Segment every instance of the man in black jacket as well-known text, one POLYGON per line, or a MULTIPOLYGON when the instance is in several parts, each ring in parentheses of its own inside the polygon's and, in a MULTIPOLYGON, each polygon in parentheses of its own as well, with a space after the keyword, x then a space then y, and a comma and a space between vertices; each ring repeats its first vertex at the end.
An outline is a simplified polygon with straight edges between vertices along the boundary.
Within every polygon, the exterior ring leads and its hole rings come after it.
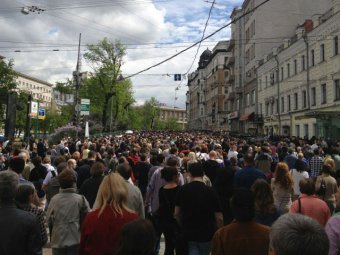
POLYGON ((16 208, 14 200, 19 183, 19 178, 17 174, 12 171, 4 171, 0 173, 0 241, 1 239, 0 248, 0 254, 7 255, 20 255, 24 254, 37 255, 41 255, 42 253, 40 230, 38 218, 34 215, 28 212, 16 208))

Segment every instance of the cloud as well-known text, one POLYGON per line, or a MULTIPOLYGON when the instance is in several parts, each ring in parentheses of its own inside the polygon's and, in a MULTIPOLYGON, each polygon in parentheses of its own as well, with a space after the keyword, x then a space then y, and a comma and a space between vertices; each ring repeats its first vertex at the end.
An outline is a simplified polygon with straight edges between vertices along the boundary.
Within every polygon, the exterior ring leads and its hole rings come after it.
MULTIPOLYGON (((96 43, 106 37, 113 41, 118 39, 127 46, 127 54, 124 59, 123 74, 132 74, 157 63, 182 50, 191 43, 200 40, 211 4, 202 0, 180 1, 151 1, 145 0, 105 1, 47 0, 27 1, 32 5, 36 5, 45 9, 42 14, 32 13, 24 16, 19 9, 25 5, 21 1, 3 0, 0 10, 0 54, 8 58, 13 58, 16 70, 35 77, 54 83, 72 77, 72 71, 76 68, 78 37, 82 32, 82 53, 87 49, 84 45, 96 43), (18 49, 22 52, 13 52, 18 49)), ((131 78, 136 101, 140 103, 153 96, 163 103, 185 107, 185 86, 188 81, 175 82, 172 75, 176 73, 185 74, 192 63, 197 47, 194 48, 169 61, 138 76, 131 78), (181 83, 181 89, 177 91, 177 98, 175 102, 175 88, 181 83)), ((212 13, 206 33, 209 34, 227 23, 233 7, 242 4, 241 0, 223 0, 217 1, 212 13)), ((229 29, 225 29, 207 41, 202 43, 198 56, 208 47, 212 49, 218 40, 227 40, 230 34, 229 29)), ((82 70, 90 70, 88 64, 83 60, 82 70)), ((198 66, 198 57, 193 64, 192 72, 198 66)))

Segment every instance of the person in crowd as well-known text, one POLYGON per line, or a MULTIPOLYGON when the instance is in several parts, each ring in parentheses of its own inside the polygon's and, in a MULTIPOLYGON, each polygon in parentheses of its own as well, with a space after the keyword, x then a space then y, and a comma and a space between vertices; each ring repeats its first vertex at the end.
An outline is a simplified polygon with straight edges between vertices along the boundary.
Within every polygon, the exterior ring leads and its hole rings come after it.
POLYGON ((252 186, 252 190, 254 195, 255 203, 255 222, 265 225, 270 226, 275 222, 280 215, 279 210, 275 207, 273 195, 271 188, 267 181, 266 181, 262 179, 257 179, 252 186))
POLYGON ((261 171, 254 167, 254 158, 252 154, 245 154, 243 158, 243 163, 244 165, 243 169, 240 170, 235 173, 234 180, 234 188, 244 188, 251 189, 251 187, 256 180, 260 178, 265 179, 267 179, 266 178, 265 174, 261 171))
POLYGON ((24 150, 19 153, 18 157, 21 157, 25 162, 25 166, 23 171, 21 175, 22 175, 22 176, 25 180, 29 180, 29 176, 31 171, 31 168, 29 164, 29 158, 30 160, 29 154, 27 150, 24 150))
POLYGON ((299 159, 295 161, 295 166, 290 172, 293 179, 294 187, 294 196, 293 200, 296 200, 300 195, 301 194, 299 184, 301 179, 308 179, 309 177, 309 175, 307 171, 307 167, 305 163, 300 159, 299 159))
POLYGON ((145 214, 143 198, 140 190, 134 185, 130 182, 129 181, 131 174, 132 170, 130 165, 128 164, 119 164, 117 167, 117 172, 122 176, 126 183, 128 190, 127 207, 132 210, 139 215, 140 218, 145 218, 145 214))
POLYGON ((41 157, 43 160, 46 155, 47 150, 45 141, 42 140, 44 139, 39 139, 39 142, 37 144, 37 155, 41 157))
POLYGON ((314 219, 318 222, 324 227, 331 215, 330 211, 326 203, 315 195, 315 184, 313 179, 303 179, 299 182, 301 194, 298 199, 293 202, 289 211, 291 213, 297 213, 305 215, 310 217, 314 219))
POLYGON ((325 230, 329 239, 330 243, 330 248, 329 255, 337 255, 340 251, 340 190, 338 187, 336 194, 335 193, 336 200, 336 204, 335 209, 333 215, 328 221, 325 227, 325 230))
POLYGON ((88 202, 89 202, 90 208, 93 208, 94 203, 96 199, 98 190, 101 183, 103 179, 103 175, 105 170, 105 166, 104 164, 100 162, 95 162, 91 167, 90 172, 91 176, 89 179, 85 180, 79 190, 79 194, 84 195, 88 202))
POLYGON ((213 186, 215 185, 216 177, 216 173, 219 168, 221 168, 221 166, 217 161, 217 155, 216 151, 213 150, 209 152, 209 159, 203 162, 203 164, 202 164, 205 175, 209 178, 213 186))
POLYGON ((332 173, 332 169, 331 165, 325 164, 324 164, 322 169, 322 173, 321 175, 317 177, 315 187, 316 189, 316 193, 319 197, 320 198, 326 202, 331 212, 333 212, 333 211, 335 207, 335 194, 337 191, 337 183, 335 179, 330 174, 332 173))
POLYGON ((296 157, 294 148, 289 148, 288 151, 288 155, 284 158, 284 162, 288 165, 289 170, 293 169, 295 166, 296 161, 297 159, 297 155, 296 157))
POLYGON ((150 221, 143 219, 138 219, 124 225, 121 231, 118 242, 117 247, 117 251, 115 255, 154 255, 154 248, 156 240, 156 237, 152 223, 150 221))
POLYGON ((223 216, 219 201, 217 196, 213 189, 207 186, 203 182, 203 169, 200 163, 194 163, 189 166, 189 173, 192 180, 190 183, 186 184, 179 190, 176 202, 175 211, 175 217, 182 229, 184 237, 188 242, 188 248, 189 254, 193 254, 208 255, 211 250, 211 240, 216 230, 223 225, 223 216))
POLYGON ((79 189, 86 179, 90 178, 91 176, 90 170, 92 166, 96 161, 96 152, 92 150, 90 152, 89 150, 87 157, 83 162, 82 166, 80 167, 79 168, 77 174, 78 174, 77 181, 77 188, 79 189))
POLYGON ((86 255, 95 255, 116 254, 117 248, 118 238, 122 228, 125 224, 138 218, 138 216, 131 210, 127 207, 127 203, 128 189, 125 180, 117 173, 112 173, 106 176, 105 176, 100 186, 97 197, 98 207, 99 208, 87 214, 84 220, 81 231, 81 236, 79 254, 86 255))
POLYGON ((278 219, 273 225, 270 235, 270 242, 269 255, 328 255, 329 247, 329 242, 324 229, 318 222, 310 218, 300 214, 289 215, 291 214, 285 214, 278 219))
POLYGON ((30 185, 20 185, 18 188, 15 199, 17 205, 19 209, 21 209, 25 211, 33 213, 37 217, 39 221, 41 241, 41 247, 42 247, 46 244, 48 239, 47 234, 45 223, 45 215, 44 210, 38 207, 33 204, 34 202, 35 188, 30 185))
POLYGON ((19 184, 19 176, 13 171, 6 170, 8 171, 1 171, 0 174, 0 236, 1 243, 0 248, 0 254, 9 255, 21 255, 25 254, 36 255, 42 255, 42 251, 41 247, 42 242, 40 226, 38 218, 33 214, 15 207, 15 198, 19 184))
POLYGON ((255 158, 255 167, 260 170, 266 175, 267 175, 270 173, 271 169, 271 165, 273 161, 273 160, 269 153, 269 147, 265 146, 263 146, 262 145, 261 150, 255 158))
MULTIPOLYGON (((178 180, 179 173, 176 167, 164 167, 161 172, 161 177, 165 180, 166 184, 160 188, 159 193, 159 202, 158 217, 162 233, 164 233, 165 243, 165 250, 164 255, 173 255, 176 246, 175 241, 175 235, 178 230, 178 226, 176 221, 174 215, 175 202, 178 191, 179 191, 178 180)), ((176 252, 177 255, 179 252, 176 252)))
POLYGON ((34 185, 41 204, 45 203, 43 202, 45 198, 45 193, 42 188, 43 182, 48 172, 45 166, 42 165, 42 159, 40 156, 36 156, 33 160, 34 168, 31 170, 29 179, 34 185))
POLYGON ((141 154, 140 156, 140 160, 136 163, 135 168, 135 176, 138 182, 138 186, 141 191, 144 199, 146 194, 148 182, 148 174, 152 166, 148 161, 148 155, 146 154, 141 154))
POLYGON ((288 165, 287 164, 283 162, 279 162, 276 167, 275 173, 275 177, 271 181, 271 187, 273 191, 274 203, 277 209, 279 210, 280 214, 283 214, 288 212, 290 207, 291 207, 292 202, 293 184, 293 179, 289 171, 288 165))
POLYGON ((238 254, 247 255, 265 255, 268 253, 269 243, 269 237, 270 227, 259 224, 254 221, 255 215, 255 206, 253 194, 248 188, 241 188, 235 190, 231 203, 232 208, 235 219, 232 223, 219 229, 214 235, 212 245, 212 255, 238 254))
POLYGON ((48 206, 46 219, 48 223, 51 233, 51 239, 50 243, 52 249, 53 255, 66 254, 78 254, 80 239, 80 226, 86 214, 89 212, 90 208, 88 203, 85 197, 76 193, 75 187, 76 179, 75 175, 71 169, 65 169, 57 176, 60 184, 60 192, 52 198, 48 206))
POLYGON ((237 150, 237 146, 233 144, 230 146, 230 148, 227 155, 228 160, 229 160, 233 157, 237 158, 238 154, 237 150))
POLYGON ((317 148, 313 150, 314 154, 312 158, 310 160, 308 166, 309 167, 310 175, 311 178, 315 178, 320 175, 322 170, 323 164, 323 159, 320 155, 320 150, 317 148))

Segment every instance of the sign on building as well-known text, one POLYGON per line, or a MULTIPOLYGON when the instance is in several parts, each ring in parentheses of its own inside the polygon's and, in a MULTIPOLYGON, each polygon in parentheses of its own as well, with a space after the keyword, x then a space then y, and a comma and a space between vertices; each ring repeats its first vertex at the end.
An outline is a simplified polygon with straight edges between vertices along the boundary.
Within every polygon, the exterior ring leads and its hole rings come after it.
POLYGON ((45 109, 39 109, 38 115, 38 119, 41 120, 45 120, 46 114, 45 109))
POLYGON ((38 117, 39 103, 35 101, 33 101, 31 102, 30 111, 30 117, 32 118, 36 118, 38 117))
POLYGON ((90 113, 90 99, 81 99, 81 102, 80 115, 89 115, 90 113))

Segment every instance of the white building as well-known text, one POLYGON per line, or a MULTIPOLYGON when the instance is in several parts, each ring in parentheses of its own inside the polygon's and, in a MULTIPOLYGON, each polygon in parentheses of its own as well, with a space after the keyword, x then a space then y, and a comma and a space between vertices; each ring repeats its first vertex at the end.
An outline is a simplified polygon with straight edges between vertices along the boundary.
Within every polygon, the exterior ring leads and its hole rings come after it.
POLYGON ((340 56, 339 52, 340 22, 340 0, 334 0, 332 8, 320 15, 314 15, 311 20, 307 20, 302 26, 298 27, 295 34, 288 38, 264 58, 257 70, 258 80, 258 112, 264 115, 264 125, 263 132, 267 134, 278 134, 312 138, 312 136, 331 138, 340 138, 340 56))
POLYGON ((51 108, 52 96, 52 84, 42 80, 17 72, 16 71, 17 76, 16 80, 17 86, 17 90, 19 90, 27 92, 32 95, 32 99, 40 102, 41 107, 44 107, 48 109, 51 108))
POLYGON ((187 125, 187 113, 185 109, 177 108, 173 108, 164 106, 160 106, 159 109, 160 120, 163 121, 165 121, 173 119, 178 123, 182 130, 186 129, 187 125))

